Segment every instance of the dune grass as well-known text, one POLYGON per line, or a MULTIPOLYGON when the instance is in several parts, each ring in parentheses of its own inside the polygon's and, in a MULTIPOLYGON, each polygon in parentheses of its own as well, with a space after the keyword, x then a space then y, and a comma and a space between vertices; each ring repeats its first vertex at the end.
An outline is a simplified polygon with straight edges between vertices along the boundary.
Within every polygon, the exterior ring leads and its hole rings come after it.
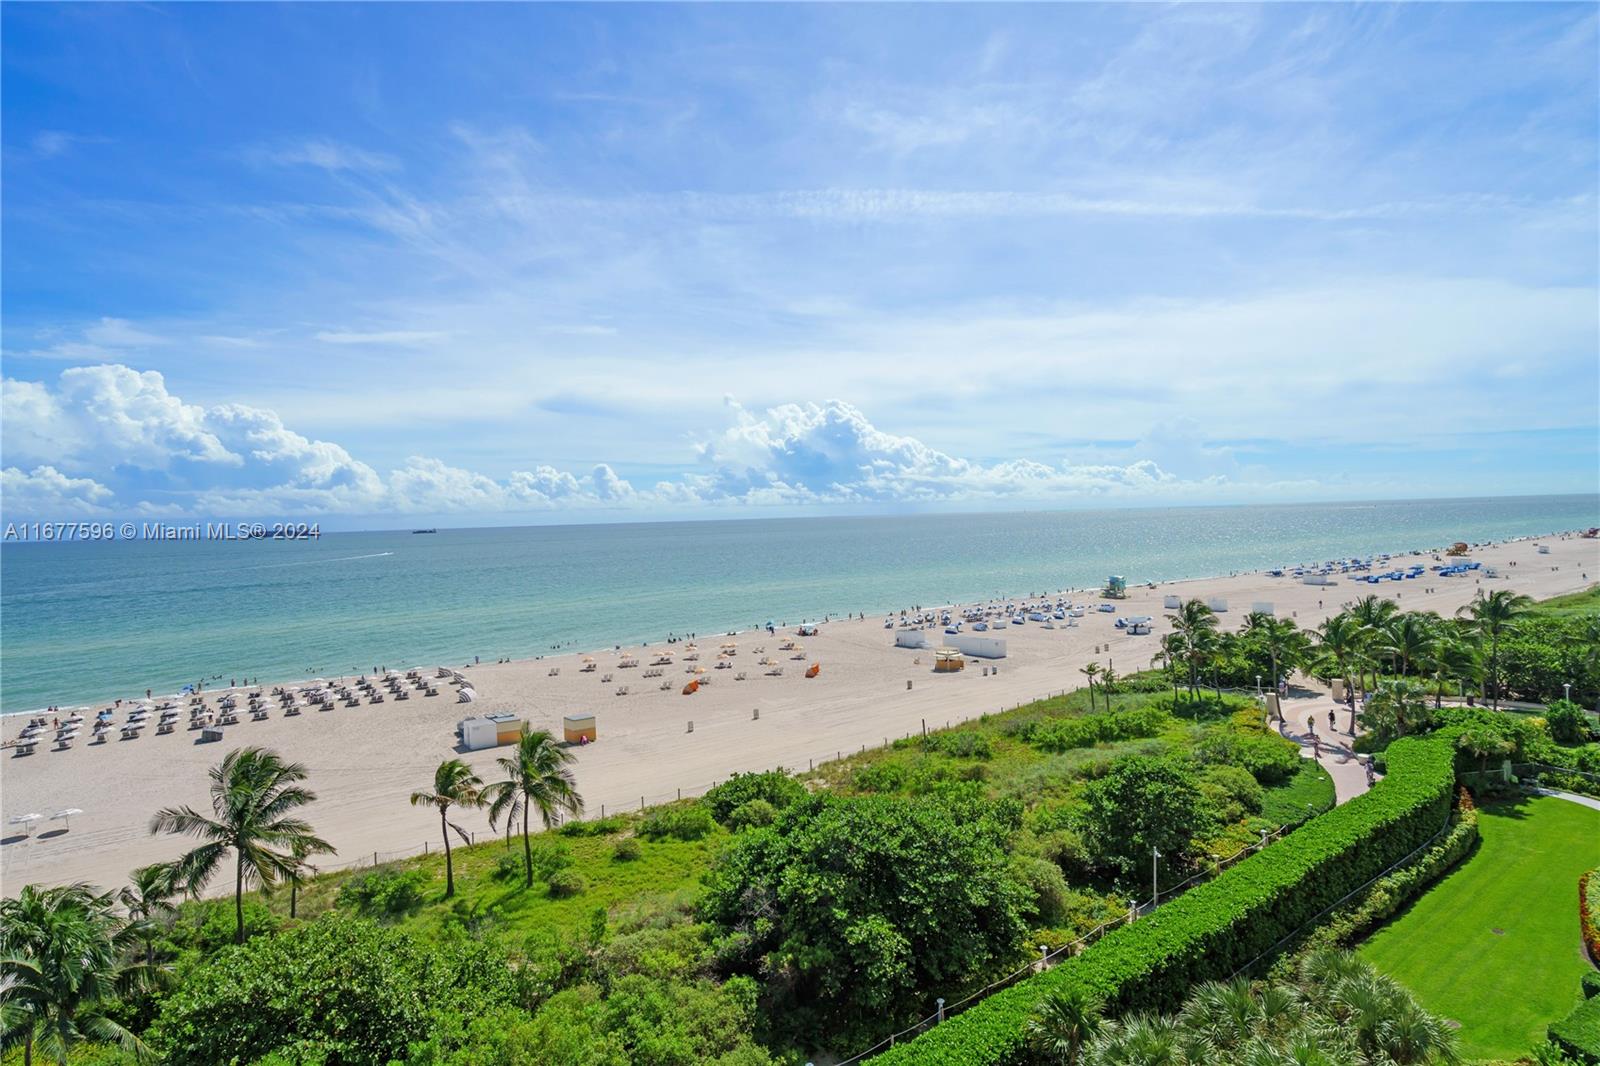
POLYGON ((1600 845, 1600 811, 1558 798, 1540 797, 1487 806, 1480 811, 1481 844, 1471 857, 1359 948, 1363 956, 1410 988, 1428 1010, 1460 1023, 1460 1048, 1465 1059, 1517 1059, 1543 1039, 1546 1025, 1565 1016, 1580 1001, 1580 977, 1589 966, 1580 939, 1576 886, 1579 875, 1594 864, 1600 845))
POLYGON ((1537 613, 1568 616, 1572 615, 1591 614, 1600 610, 1600 584, 1596 584, 1583 591, 1540 601, 1533 605, 1531 610, 1537 613))

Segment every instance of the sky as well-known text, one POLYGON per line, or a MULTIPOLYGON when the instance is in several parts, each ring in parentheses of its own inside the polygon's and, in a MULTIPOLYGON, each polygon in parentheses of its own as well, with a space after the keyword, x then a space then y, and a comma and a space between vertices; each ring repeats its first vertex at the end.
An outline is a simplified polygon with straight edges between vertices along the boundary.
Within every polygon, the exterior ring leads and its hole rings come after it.
POLYGON ((1600 486, 1600 114, 1595 5, 373 5, 5 5, 1 9, 0 507, 11 520, 129 516, 318 519, 335 528, 767 515, 1593 492, 1600 486))

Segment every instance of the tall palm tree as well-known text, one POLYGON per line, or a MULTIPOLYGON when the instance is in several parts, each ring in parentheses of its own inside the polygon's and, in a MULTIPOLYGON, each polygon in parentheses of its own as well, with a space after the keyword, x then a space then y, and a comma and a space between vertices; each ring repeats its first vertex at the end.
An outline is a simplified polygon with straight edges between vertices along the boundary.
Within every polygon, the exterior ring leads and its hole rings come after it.
POLYGON ((529 809, 536 809, 546 829, 558 824, 563 814, 579 814, 582 809, 582 800, 575 787, 575 778, 568 767, 574 756, 557 744, 547 731, 531 731, 525 722, 513 756, 496 760, 507 779, 486 786, 481 794, 489 803, 491 826, 503 815, 510 821, 520 816, 525 857, 525 885, 531 887, 533 879, 529 822, 529 809))
POLYGON ((0 1047, 23 1047, 23 1063, 31 1065, 35 1048, 61 1065, 66 1063, 73 1047, 88 1041, 115 1043, 142 1059, 150 1052, 134 1034, 106 1014, 119 992, 133 985, 145 967, 120 965, 117 922, 110 894, 99 895, 88 885, 79 883, 51 888, 25 884, 17 898, 0 902, 0 1047))
POLYGON ((117 897, 127 917, 126 934, 138 940, 144 950, 145 966, 154 967, 154 941, 163 919, 175 913, 177 909, 172 900, 178 893, 171 864, 159 863, 136 868, 130 873, 130 883, 119 890, 117 897))
POLYGON ((173 863, 176 883, 195 894, 219 871, 229 850, 234 854, 236 920, 235 943, 243 943, 245 935, 242 898, 247 883, 270 887, 281 878, 294 875, 307 855, 332 852, 336 849, 315 835, 309 823, 290 814, 316 800, 315 793, 297 784, 308 776, 302 764, 285 762, 275 752, 255 747, 231 751, 209 774, 213 818, 186 807, 164 808, 151 819, 150 832, 188 835, 205 841, 173 863))
POLYGON ((1412 664, 1425 657, 1430 646, 1437 638, 1436 626, 1439 619, 1420 612, 1408 612, 1393 616, 1375 635, 1377 650, 1390 657, 1392 666, 1398 666, 1398 673, 1402 676, 1408 675, 1412 664))
POLYGON ((1161 637, 1158 651, 1151 661, 1151 665, 1160 664, 1172 684, 1175 707, 1178 693, 1178 676, 1176 667, 1183 651, 1183 641, 1181 636, 1175 633, 1167 633, 1161 637))
POLYGON ((1440 636, 1429 646, 1424 661, 1424 668, 1435 684, 1435 708, 1442 708, 1442 697, 1448 681, 1459 681, 1464 688, 1467 681, 1476 677, 1481 669, 1476 649, 1469 643, 1450 632, 1441 632, 1440 636))
POLYGON ((1028 1024, 1028 1036, 1036 1051, 1047 1061, 1065 1066, 1076 1066, 1083 1045, 1099 1032, 1102 1016, 1102 1003, 1079 985, 1051 991, 1035 1006, 1033 1015, 1028 1024))
POLYGON ((458 759, 447 759, 436 768, 432 791, 421 790, 411 793, 410 801, 413 806, 432 805, 438 810, 444 843, 447 873, 446 900, 454 896, 453 863, 449 831, 453 829, 464 842, 470 842, 470 834, 447 819, 450 806, 473 807, 483 806, 480 792, 483 782, 467 764, 458 759))
POLYGON ((1198 696, 1199 671, 1210 652, 1211 639, 1217 627, 1217 616, 1205 602, 1197 598, 1192 598, 1182 604, 1177 614, 1168 614, 1167 619, 1183 643, 1184 655, 1189 667, 1189 689, 1192 698, 1198 696))
POLYGON ((1498 669, 1498 646, 1501 637, 1511 626, 1534 603, 1530 597, 1504 589, 1486 594, 1480 589, 1473 602, 1460 610, 1457 615, 1468 618, 1473 630, 1489 640, 1488 676, 1494 710, 1498 710, 1501 684, 1498 669))
POLYGON ((1309 637, 1290 619, 1278 619, 1266 612, 1252 612, 1246 617, 1245 632, 1269 655, 1274 690, 1282 674, 1279 668, 1291 673, 1304 661, 1309 651, 1309 637))
POLYGON ((1095 679, 1100 673, 1100 666, 1093 661, 1080 668, 1080 672, 1088 679, 1088 688, 1091 705, 1091 714, 1095 708, 1095 679))

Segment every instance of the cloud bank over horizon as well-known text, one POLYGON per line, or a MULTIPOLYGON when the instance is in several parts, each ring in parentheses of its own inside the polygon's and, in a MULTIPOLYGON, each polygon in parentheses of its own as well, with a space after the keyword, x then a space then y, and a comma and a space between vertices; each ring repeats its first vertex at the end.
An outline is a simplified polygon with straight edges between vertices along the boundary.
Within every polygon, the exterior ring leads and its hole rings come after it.
POLYGON ((580 6, 187 5, 0 8, 1 257, 0 348, 6 391, 0 505, 7 513, 309 514, 588 521, 640 517, 1594 492, 1600 461, 1600 74, 1600 13, 1589 3, 1533 5, 580 6))
POLYGON ((785 404, 755 414, 727 397, 728 426, 709 430, 692 446, 698 460, 683 476, 637 486, 603 461, 580 473, 541 463, 496 477, 418 454, 383 474, 336 442, 308 438, 287 426, 275 411, 236 402, 207 407, 186 402, 168 389, 162 374, 113 363, 67 368, 53 384, 6 379, 0 387, 4 496, 8 517, 38 519, 139 514, 176 517, 485 515, 506 516, 609 510, 640 512, 683 507, 734 509, 820 504, 868 505, 1077 502, 1099 500, 1239 497, 1312 487, 1232 480, 1219 474, 1185 480, 1147 458, 1120 465, 1013 459, 988 464, 945 453, 914 437, 893 434, 874 425, 865 413, 841 399, 785 404))

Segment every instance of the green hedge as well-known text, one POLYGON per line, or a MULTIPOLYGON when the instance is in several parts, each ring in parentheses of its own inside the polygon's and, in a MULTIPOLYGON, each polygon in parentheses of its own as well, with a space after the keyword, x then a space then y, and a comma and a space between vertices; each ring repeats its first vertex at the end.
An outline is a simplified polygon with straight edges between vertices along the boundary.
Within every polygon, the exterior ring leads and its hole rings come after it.
POLYGON ((1104 1001, 1109 1014, 1131 1009, 1174 1010, 1194 983, 1228 976, 1257 959, 1332 904, 1401 859, 1437 833, 1448 818, 1455 778, 1453 738, 1404 738, 1388 748, 1388 776, 1371 791, 1311 821, 1277 843, 1131 925, 1116 930, 1071 960, 995 994, 916 1038, 873 1059, 880 1066, 904 1063, 959 1066, 1016 1062, 1024 1054, 1025 1025, 1035 1004, 1049 991, 1077 985, 1104 1001))
POLYGON ((1600 997, 1586 999, 1564 1019, 1549 1026, 1547 1031, 1549 1039, 1569 1055, 1585 1062, 1600 1063, 1600 997))

